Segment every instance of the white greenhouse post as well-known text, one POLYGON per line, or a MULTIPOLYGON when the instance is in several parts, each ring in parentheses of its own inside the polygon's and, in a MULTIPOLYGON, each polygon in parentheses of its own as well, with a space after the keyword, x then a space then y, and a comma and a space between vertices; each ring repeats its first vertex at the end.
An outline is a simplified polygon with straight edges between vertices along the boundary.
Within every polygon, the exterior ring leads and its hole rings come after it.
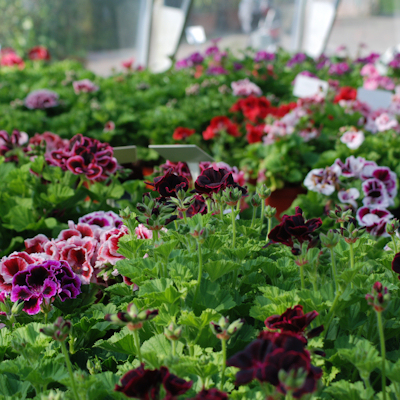
POLYGON ((137 64, 144 67, 147 67, 149 59, 151 29, 153 10, 153 0, 141 0, 140 4, 138 33, 137 44, 137 64))
POLYGON ((293 23, 292 50, 293 52, 297 52, 301 51, 302 47, 303 37, 304 33, 305 13, 306 8, 307 4, 307 0, 296 0, 294 16, 293 23))

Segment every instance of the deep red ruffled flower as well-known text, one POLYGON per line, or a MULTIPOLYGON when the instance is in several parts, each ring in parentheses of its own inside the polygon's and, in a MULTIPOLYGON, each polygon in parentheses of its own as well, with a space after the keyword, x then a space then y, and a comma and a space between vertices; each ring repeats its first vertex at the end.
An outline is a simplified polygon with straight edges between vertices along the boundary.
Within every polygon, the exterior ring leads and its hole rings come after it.
POLYGON ((311 364, 310 354, 305 348, 306 342, 304 338, 291 332, 287 332, 277 333, 264 331, 260 334, 259 338, 251 343, 242 351, 233 356, 227 361, 227 365, 239 368, 240 370, 236 375, 236 385, 242 385, 247 384, 254 379, 264 382, 268 382, 277 388, 278 391, 284 394, 291 389, 294 398, 301 398, 304 394, 314 392, 317 387, 317 382, 322 375, 322 369, 315 367, 311 364), (296 374, 302 370, 306 374, 304 382, 300 387, 288 387, 289 382, 282 379, 282 371, 288 374, 292 373, 296 374))
POLYGON ((311 235, 314 231, 322 225, 322 220, 319 218, 315 218, 305 221, 300 207, 296 207, 296 214, 291 216, 285 215, 283 217, 281 223, 272 229, 268 237, 275 243, 280 243, 293 248, 294 243, 293 240, 296 239, 300 244, 307 241, 311 242, 313 238, 311 235))
POLYGON ((165 197, 176 197, 176 193, 180 190, 188 191, 189 186, 189 182, 187 178, 174 174, 172 169, 170 169, 165 172, 165 175, 154 178, 153 183, 149 182, 146 182, 148 185, 153 186, 155 190, 159 192, 160 196, 165 197))
POLYGON ((394 256, 392 263, 392 269, 395 273, 399 274, 398 278, 400 279, 400 252, 394 256))
POLYGON ((231 172, 223 168, 216 169, 212 168, 206 168, 197 179, 195 183, 195 191, 199 194, 205 194, 209 196, 213 193, 217 193, 223 190, 227 187, 236 187, 240 189, 243 194, 247 194, 247 189, 240 186, 234 181, 233 177, 231 172))
POLYGON ((174 131, 172 136, 174 140, 183 140, 189 137, 195 133, 195 129, 192 129, 184 127, 177 127, 174 131))
POLYGON ((231 121, 228 117, 224 116, 218 116, 213 118, 210 122, 210 124, 203 133, 204 140, 209 140, 214 138, 214 137, 222 132, 225 132, 230 135, 235 137, 239 137, 240 133, 236 124, 231 121))
POLYGON ((341 100, 356 100, 357 96, 357 89, 352 87, 346 86, 345 87, 341 87, 334 99, 334 103, 338 103, 341 100))
POLYGON ((260 120, 262 120, 269 114, 271 104, 269 100, 264 97, 256 97, 253 95, 251 95, 246 98, 238 100, 230 109, 231 112, 242 112, 246 118, 252 122, 256 123, 260 120))
POLYGON ((186 212, 186 216, 190 218, 199 213, 203 215, 207 213, 207 205, 205 199, 202 195, 195 195, 195 200, 187 210, 186 212))
MULTIPOLYGON (((292 308, 288 308, 282 315, 274 315, 269 317, 265 320, 265 324, 267 328, 274 330, 279 329, 282 331, 290 331, 295 333, 304 334, 306 329, 311 323, 318 315, 318 312, 314 311, 304 314, 302 305, 297 305, 292 308)), ((306 337, 311 338, 317 336, 324 330, 323 325, 313 329, 306 333, 306 337)))
POLYGON ((259 125, 255 126, 251 124, 246 124, 246 132, 247 130, 246 138, 249 144, 261 142, 262 138, 265 134, 264 129, 264 125, 259 125))
POLYGON ((29 50, 28 55, 29 59, 34 60, 50 60, 51 56, 50 57, 50 53, 48 50, 45 46, 36 46, 29 50))
POLYGON ((185 393, 192 387, 193 383, 192 381, 187 381, 174 375, 169 372, 168 368, 162 366, 160 369, 162 384, 167 393, 164 400, 171 400, 176 398, 176 397, 185 393))
POLYGON ((271 115, 277 118, 281 118, 287 114, 298 106, 297 102, 291 102, 287 104, 282 104, 278 107, 270 107, 268 113, 268 115, 271 115))
POLYGON ((204 389, 200 392, 193 398, 189 400, 228 400, 228 395, 224 392, 222 392, 216 388, 211 388, 213 389, 204 389))

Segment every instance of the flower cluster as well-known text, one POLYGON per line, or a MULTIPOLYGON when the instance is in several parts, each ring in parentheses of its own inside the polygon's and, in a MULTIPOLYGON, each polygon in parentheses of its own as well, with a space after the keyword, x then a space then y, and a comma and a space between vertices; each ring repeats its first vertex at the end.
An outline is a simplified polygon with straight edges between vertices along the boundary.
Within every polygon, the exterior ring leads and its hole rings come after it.
POLYGON ((58 103, 59 96, 56 92, 46 89, 39 89, 33 91, 28 94, 24 101, 25 106, 29 109, 43 109, 52 108, 58 106, 59 102, 58 103))
POLYGON ((67 262, 63 261, 55 261, 49 260, 42 263, 34 265, 30 265, 25 269, 16 273, 13 277, 11 293, 11 299, 14 303, 20 300, 24 302, 23 310, 30 315, 38 314, 41 308, 48 311, 53 299, 57 296, 63 301, 76 298, 80 292, 81 281, 75 274, 67 262))
POLYGON ((367 294, 365 297, 369 305, 373 306, 376 312, 380 312, 384 311, 387 307, 390 300, 390 295, 388 291, 387 287, 383 287, 382 283, 378 282, 375 282, 372 288, 372 289, 371 293, 367 294))
POLYGON ((75 94, 86 93, 90 93, 99 91, 99 87, 92 82, 91 80, 87 79, 82 79, 84 80, 75 81, 73 82, 73 86, 75 94))
POLYGON ((28 137, 27 133, 18 131, 19 130, 14 130, 10 136, 5 130, 0 130, 0 156, 5 156, 5 161, 7 162, 12 161, 17 162, 19 158, 15 155, 11 155, 7 156, 6 155, 7 153, 16 148, 21 147, 28 142, 28 137))
POLYGON ((172 136, 174 140, 183 140, 191 136, 196 132, 194 131, 196 130, 183 127, 177 127, 174 131, 172 136))
POLYGON ((293 398, 300 398, 305 394, 314 392, 316 390, 318 381, 322 375, 322 370, 312 365, 310 354, 305 348, 306 344, 306 340, 302 337, 294 333, 285 331, 280 333, 264 331, 259 334, 258 339, 249 344, 245 349, 232 357, 227 361, 227 365, 239 368, 240 370, 236 375, 236 385, 242 385, 250 383, 254 378, 261 382, 267 382, 276 387, 277 392, 285 394, 291 391, 293 398))
POLYGON ((145 369, 143 363, 139 367, 126 373, 121 379, 120 384, 115 386, 115 391, 122 392, 128 397, 133 397, 142 400, 158 400, 161 386, 163 387, 166 393, 164 400, 172 400, 185 393, 192 387, 193 383, 192 381, 186 381, 169 372, 168 368, 163 366, 159 369, 151 370, 145 369))
POLYGON ((309 246, 313 244, 313 238, 312 233, 322 225, 322 220, 319 218, 315 218, 305 221, 302 210, 298 207, 296 207, 296 214, 291 216, 284 215, 280 224, 274 227, 269 234, 268 238, 275 243, 281 243, 292 248, 292 253, 297 253, 298 249, 294 247, 296 240, 300 245, 305 242, 309 242, 309 246))
POLYGON ((31 60, 42 60, 49 61, 51 58, 50 53, 46 47, 44 46, 35 46, 29 50, 28 54, 28 58, 31 60))
POLYGON ((236 137, 240 136, 240 133, 236 124, 231 121, 228 117, 224 116, 219 116, 211 119, 210 124, 203 133, 204 140, 209 140, 214 138, 222 133, 226 133, 231 136, 236 137))
POLYGON ((252 95, 259 96, 263 95, 261 89, 247 78, 234 82, 232 82, 231 85, 234 97, 235 96, 249 96, 252 95))
POLYGON ((364 77, 364 82, 363 87, 369 90, 375 90, 381 88, 387 90, 392 90, 396 87, 392 79, 386 76, 381 76, 379 72, 373 64, 369 63, 364 65, 359 74, 364 77))
POLYGON ((107 143, 103 143, 95 139, 89 138, 79 134, 69 140, 68 146, 50 152, 46 158, 46 160, 49 164, 61 167, 64 171, 68 170, 77 175, 83 174, 91 181, 103 181, 116 172, 118 168, 118 164, 116 159, 113 155, 113 148, 107 143))

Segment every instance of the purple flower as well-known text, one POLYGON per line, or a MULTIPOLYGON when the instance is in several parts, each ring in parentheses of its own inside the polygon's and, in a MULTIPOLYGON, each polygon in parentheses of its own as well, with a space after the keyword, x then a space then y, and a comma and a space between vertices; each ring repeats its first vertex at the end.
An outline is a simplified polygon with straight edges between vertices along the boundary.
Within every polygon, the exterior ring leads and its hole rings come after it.
POLYGON ((60 103, 58 103, 59 95, 53 91, 45 89, 39 89, 29 93, 24 102, 26 107, 29 109, 43 109, 55 107, 60 103))
POLYGON ((378 208, 387 208, 390 204, 390 200, 384 183, 377 179, 373 178, 368 179, 362 183, 362 189, 365 195, 363 202, 363 206, 374 206, 378 208))
POLYGON ((90 93, 99 91, 99 87, 92 82, 91 80, 87 79, 82 79, 84 80, 75 81, 73 82, 73 86, 75 94, 86 93, 90 93))
POLYGON ((40 310, 43 302, 49 304, 52 298, 58 295, 62 302, 68 298, 73 299, 77 297, 80 292, 81 283, 79 279, 73 272, 68 263, 64 261, 46 261, 41 264, 28 266, 28 268, 15 274, 13 280, 11 295, 11 300, 15 302, 20 300, 24 301, 24 311, 31 315, 37 314, 40 310))
POLYGON ((205 51, 205 55, 207 56, 214 55, 220 53, 220 51, 217 45, 212 46, 208 47, 205 51))
POLYGON ((259 63, 257 62, 266 61, 273 61, 275 58, 276 57, 274 53, 270 53, 265 51, 258 51, 255 56, 254 58, 254 62, 259 63))
POLYGON ((380 58, 380 54, 378 53, 371 52, 368 56, 364 57, 360 57, 355 60, 356 63, 367 64, 375 64, 376 61, 380 58))
POLYGON ((360 194, 357 188, 351 188, 350 189, 344 190, 340 190, 338 193, 338 197, 340 202, 343 203, 347 203, 351 205, 354 209, 357 209, 357 203, 355 200, 359 199, 360 194))
POLYGON ((362 226, 366 227, 367 232, 375 236, 387 236, 386 229, 386 224, 393 216, 390 212, 384 209, 372 208, 365 206, 358 209, 356 216, 358 223, 362 226))
POLYGON ((350 71, 350 67, 349 67, 348 63, 344 62, 338 62, 340 63, 332 64, 330 65, 329 70, 329 74, 334 75, 342 75, 350 71))
POLYGON ((400 55, 398 52, 394 57, 392 61, 390 61, 388 65, 392 68, 395 69, 400 69, 400 55))
POLYGON ((187 59, 183 59, 178 61, 175 63, 175 69, 179 70, 182 69, 188 68, 190 66, 187 59))
POLYGON ((391 267, 392 265, 392 269, 395 273, 399 274, 398 278, 400 279, 400 253, 396 253, 392 261, 391 267))
POLYGON ((243 64, 236 62, 234 62, 233 65, 233 67, 235 71, 239 71, 239 70, 243 69, 243 64))
POLYGON ((321 168, 314 169, 309 172, 303 182, 307 189, 313 191, 321 193, 327 196, 331 195, 335 191, 339 178, 341 174, 341 168, 337 164, 333 164, 331 167, 321 168))
POLYGON ((366 161, 364 158, 351 156, 346 159, 344 164, 339 158, 335 160, 335 164, 339 166, 341 170, 341 175, 348 178, 351 177, 360 178, 361 172, 362 174, 363 168, 367 165, 372 165, 376 166, 375 162, 366 161))
POLYGON ((229 72, 224 68, 220 66, 211 66, 206 70, 207 75, 227 75, 229 72))
POLYGON ((99 228, 103 230, 109 230, 115 228, 119 228, 123 225, 123 221, 118 215, 111 211, 106 212, 102 211, 97 211, 85 215, 85 216, 79 218, 78 222, 83 224, 87 224, 98 229, 99 228))
POLYGON ((289 67, 291 67, 297 64, 300 64, 306 61, 307 57, 305 53, 297 53, 287 62, 286 66, 289 67))
MULTIPOLYGON (((0 130, 0 156, 5 156, 7 153, 15 148, 22 147, 22 145, 27 143, 29 138, 27 133, 18 131, 19 130, 14 130, 10 136, 7 131, 0 130)), ((18 162, 18 157, 15 155, 5 158, 5 161, 9 162, 11 161, 18 162)))
POLYGON ((228 395, 224 392, 222 392, 216 388, 207 389, 203 388, 202 391, 197 394, 194 398, 188 400, 228 400, 228 395))
POLYGON ((376 179, 384 183, 387 193, 390 199, 390 205, 393 205, 393 200, 397 194, 397 175, 387 167, 380 167, 375 164, 371 162, 367 162, 362 170, 361 177, 363 180, 376 179))
POLYGON ((195 65, 202 64, 204 60, 204 57, 198 52, 196 52, 192 54, 186 59, 188 61, 189 65, 195 65))

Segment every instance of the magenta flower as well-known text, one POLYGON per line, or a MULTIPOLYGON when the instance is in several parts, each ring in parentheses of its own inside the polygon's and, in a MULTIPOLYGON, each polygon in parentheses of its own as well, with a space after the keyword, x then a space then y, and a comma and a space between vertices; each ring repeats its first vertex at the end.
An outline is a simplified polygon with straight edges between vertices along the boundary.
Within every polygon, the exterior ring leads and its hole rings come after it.
POLYGON ((82 79, 84 80, 75 81, 73 82, 73 86, 75 94, 86 93, 90 93, 99 91, 99 87, 92 82, 91 80, 87 79, 82 79))
POLYGON ((261 89, 247 78, 245 79, 240 80, 231 83, 232 90, 234 96, 247 96, 252 95, 259 96, 263 95, 261 89))
POLYGON ((369 305, 373 306, 376 312, 382 312, 387 308, 390 298, 387 287, 383 287, 383 285, 379 282, 375 282, 372 288, 372 289, 371 293, 367 294, 365 297, 369 305))
POLYGON ((358 223, 362 226, 366 227, 366 231, 375 236, 387 236, 386 229, 386 224, 393 216, 390 212, 384 209, 374 208, 365 206, 358 209, 356 216, 358 223))
POLYGON ((351 205, 354 209, 357 209, 357 204, 356 200, 359 198, 360 194, 357 188, 351 188, 350 189, 344 190, 344 189, 339 191, 338 194, 338 198, 341 203, 347 203, 351 205))
POLYGON ((365 180, 362 184, 362 188, 365 195, 363 201, 363 205, 372 207, 374 206, 378 208, 385 208, 389 206, 391 202, 384 183, 378 179, 373 178, 365 180))
POLYGON ((342 75, 350 71, 350 66, 345 62, 338 62, 340 63, 332 64, 330 65, 329 70, 329 74, 334 75, 342 75))
POLYGON ((226 69, 221 66, 211 66, 207 69, 206 74, 209 75, 215 75, 213 76, 222 75, 228 75, 229 73, 226 69))
POLYGON ((393 271, 398 274, 399 274, 398 278, 400 279, 400 253, 396 253, 398 254, 395 254, 394 258, 393 258, 391 266, 393 271))
POLYGON ((128 234, 128 228, 124 225, 120 228, 115 228, 111 230, 107 231, 103 233, 100 239, 100 246, 98 252, 96 263, 96 267, 102 267, 105 265, 115 265, 117 261, 126 258, 118 253, 118 243, 120 238, 128 234))
POLYGON ((43 109, 55 107, 59 105, 58 98, 59 100, 59 95, 53 91, 46 89, 39 89, 29 93, 24 102, 26 107, 29 109, 43 109))
POLYGON ((106 212, 102 211, 96 211, 79 218, 79 223, 87 224, 96 229, 100 228, 102 229, 106 229, 119 228, 123 225, 123 221, 118 215, 111 211, 106 212))
POLYGON ((289 67, 291 67, 297 64, 302 64, 307 58, 306 54, 302 53, 297 53, 287 62, 286 66, 289 67))
MULTIPOLYGON (((7 131, 0 130, 0 156, 4 156, 10 151, 16 148, 21 147, 28 142, 28 137, 27 133, 18 131, 19 130, 13 130, 12 134, 8 135, 7 131)), ((5 157, 5 161, 8 162, 12 161, 14 162, 18 162, 18 158, 15 154, 14 156, 5 157)))
POLYGON ((266 61, 273 61, 275 58, 276 57, 274 53, 270 53, 265 51, 258 51, 255 56, 254 58, 254 62, 259 63, 257 62, 266 61))

